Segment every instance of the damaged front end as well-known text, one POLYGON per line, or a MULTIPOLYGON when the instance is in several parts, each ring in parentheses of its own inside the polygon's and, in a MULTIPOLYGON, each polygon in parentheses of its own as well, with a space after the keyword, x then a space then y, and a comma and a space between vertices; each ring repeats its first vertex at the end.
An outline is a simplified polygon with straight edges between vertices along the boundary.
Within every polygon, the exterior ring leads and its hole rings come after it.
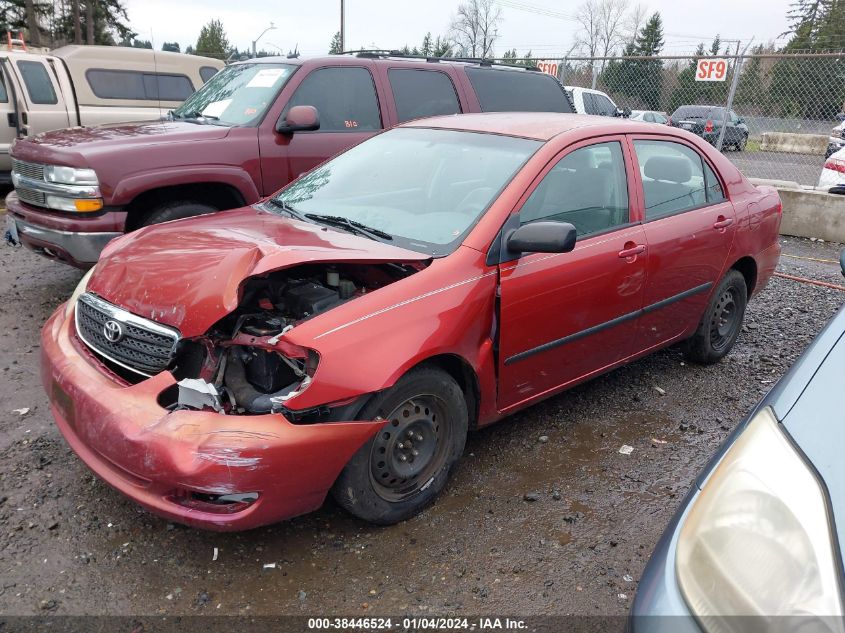
POLYGON ((176 331, 131 315, 94 296, 82 295, 76 311, 78 336, 118 380, 133 384, 166 368, 178 382, 159 395, 158 404, 168 410, 211 410, 224 414, 251 415, 282 413, 294 420, 319 421, 328 411, 295 413, 286 405, 306 390, 314 379, 320 360, 318 351, 291 343, 284 335, 301 323, 412 274, 423 268, 423 264, 338 264, 301 265, 248 278, 240 286, 238 307, 219 320, 204 335, 182 339, 176 331), (119 328, 121 338, 112 342, 108 328, 119 328))

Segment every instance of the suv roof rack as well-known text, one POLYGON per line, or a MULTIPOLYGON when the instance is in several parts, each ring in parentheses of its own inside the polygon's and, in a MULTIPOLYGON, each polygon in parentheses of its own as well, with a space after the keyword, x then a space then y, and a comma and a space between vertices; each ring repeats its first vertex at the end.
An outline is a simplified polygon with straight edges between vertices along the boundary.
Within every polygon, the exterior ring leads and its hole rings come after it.
POLYGON ((375 49, 358 49, 340 52, 341 55, 354 55, 358 57, 379 59, 388 58, 393 58, 413 60, 424 60, 431 63, 437 63, 442 61, 477 64, 481 66, 490 67, 494 66, 533 71, 540 71, 536 65, 526 65, 497 62, 493 59, 487 58, 451 56, 441 57, 418 54, 416 55, 405 53, 399 50, 375 49))

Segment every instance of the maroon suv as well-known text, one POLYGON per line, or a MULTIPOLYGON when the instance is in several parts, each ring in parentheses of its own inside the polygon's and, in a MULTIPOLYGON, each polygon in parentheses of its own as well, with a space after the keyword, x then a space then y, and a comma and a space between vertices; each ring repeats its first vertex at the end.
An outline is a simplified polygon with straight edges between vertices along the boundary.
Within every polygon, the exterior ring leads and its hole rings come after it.
POLYGON ((562 86, 553 77, 528 69, 469 62, 399 58, 367 54, 304 59, 266 58, 233 64, 222 71, 162 121, 59 130, 16 142, 12 148, 14 192, 7 197, 7 240, 19 242, 44 255, 83 268, 90 267, 111 238, 146 225, 243 206, 258 201, 335 154, 389 127, 420 117, 467 112, 514 111, 573 112, 562 86))

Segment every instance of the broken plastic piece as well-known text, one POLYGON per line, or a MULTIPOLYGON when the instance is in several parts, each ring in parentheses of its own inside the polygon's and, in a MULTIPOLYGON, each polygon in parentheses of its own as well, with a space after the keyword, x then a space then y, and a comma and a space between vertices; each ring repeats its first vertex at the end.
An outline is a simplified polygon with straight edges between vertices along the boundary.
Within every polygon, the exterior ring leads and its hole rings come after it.
POLYGON ((187 378, 177 382, 178 390, 178 407, 183 407, 200 410, 206 407, 210 407, 219 413, 224 411, 220 399, 220 394, 215 386, 201 379, 195 379, 187 378))
POLYGON ((626 445, 622 445, 618 452, 621 454, 625 455, 629 455, 633 452, 634 448, 632 446, 626 445))

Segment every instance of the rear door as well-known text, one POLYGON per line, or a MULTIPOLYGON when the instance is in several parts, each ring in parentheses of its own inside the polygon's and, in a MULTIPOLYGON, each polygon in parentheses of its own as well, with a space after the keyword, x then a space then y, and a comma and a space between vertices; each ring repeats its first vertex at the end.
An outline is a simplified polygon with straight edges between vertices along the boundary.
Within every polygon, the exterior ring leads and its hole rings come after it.
POLYGON ((530 253, 500 265, 499 408, 504 410, 595 374, 635 352, 639 343, 635 338, 648 257, 643 230, 632 213, 635 198, 632 165, 623 136, 608 136, 589 140, 571 147, 549 164, 525 196, 518 212, 519 225, 542 220, 573 223, 580 237, 571 253, 555 254, 530 253))
POLYGON ((25 105, 21 114, 21 129, 24 136, 31 136, 46 131, 68 127, 71 123, 65 104, 66 95, 63 95, 54 72, 43 59, 35 57, 21 58, 10 56, 9 60, 23 87, 22 99, 25 105))
POLYGON ((7 172, 11 171, 11 160, 9 156, 9 146, 17 135, 17 125, 18 119, 15 99, 16 91, 6 70, 7 58, 0 58, 0 181, 5 180, 8 176, 7 172))
POLYGON ((697 326, 713 289, 725 267, 736 229, 736 218, 733 206, 724 193, 724 188, 714 169, 694 147, 677 139, 668 140, 657 137, 637 136, 631 140, 637 165, 636 175, 642 188, 644 204, 644 226, 649 255, 648 274, 644 297, 644 309, 639 332, 644 348, 666 343, 697 326))
POLYGON ((320 117, 320 129, 315 131, 281 135, 275 131, 276 120, 265 119, 259 134, 259 141, 264 196, 272 193, 325 160, 379 132, 384 127, 378 89, 369 67, 343 66, 316 68, 304 76, 294 90, 281 115, 283 119, 291 107, 298 105, 310 105, 316 108, 320 117))

